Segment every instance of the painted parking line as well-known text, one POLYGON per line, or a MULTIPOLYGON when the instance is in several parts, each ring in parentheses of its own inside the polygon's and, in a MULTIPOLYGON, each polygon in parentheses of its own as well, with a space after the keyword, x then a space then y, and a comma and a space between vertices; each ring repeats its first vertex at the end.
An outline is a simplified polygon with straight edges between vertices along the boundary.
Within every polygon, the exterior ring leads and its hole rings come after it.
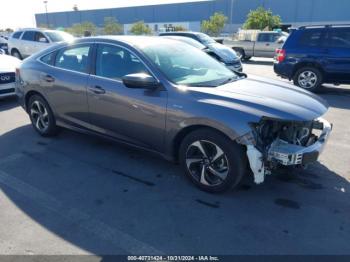
MULTIPOLYGON (((79 221, 79 227, 80 227, 102 239, 112 243, 122 249, 131 254, 155 254, 162 255, 162 252, 147 244, 134 238, 134 237, 114 227, 108 225, 75 208, 68 207, 50 195, 43 192, 29 184, 24 182, 17 178, 1 170, 0 171, 0 183, 14 190, 28 199, 32 202, 51 211, 56 213, 69 221, 79 221)), ((16 158, 13 155, 12 158, 16 158)))

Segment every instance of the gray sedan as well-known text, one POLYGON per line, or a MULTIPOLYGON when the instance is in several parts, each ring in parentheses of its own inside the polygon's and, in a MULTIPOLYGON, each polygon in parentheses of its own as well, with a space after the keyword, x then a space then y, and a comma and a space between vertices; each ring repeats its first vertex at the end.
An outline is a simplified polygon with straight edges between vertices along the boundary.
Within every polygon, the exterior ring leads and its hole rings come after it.
POLYGON ((24 109, 29 115, 35 130, 42 136, 50 136, 56 134, 59 127, 66 127, 81 132, 94 134, 154 152, 168 159, 180 162, 188 178, 201 189, 212 192, 223 191, 238 185, 249 165, 256 183, 262 183, 265 177, 277 168, 286 166, 293 167, 303 166, 317 159, 325 144, 331 130, 331 125, 321 117, 327 110, 327 104, 316 95, 287 84, 258 77, 248 77, 244 74, 232 72, 223 65, 198 49, 174 40, 155 37, 120 36, 112 37, 84 38, 71 43, 63 43, 32 56, 24 61, 17 73, 18 86, 17 91, 24 109))

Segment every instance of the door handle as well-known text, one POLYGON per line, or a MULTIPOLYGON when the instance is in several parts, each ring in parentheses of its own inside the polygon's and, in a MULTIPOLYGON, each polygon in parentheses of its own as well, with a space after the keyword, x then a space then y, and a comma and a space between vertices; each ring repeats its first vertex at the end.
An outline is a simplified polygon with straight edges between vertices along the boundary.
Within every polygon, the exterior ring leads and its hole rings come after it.
POLYGON ((90 87, 90 89, 93 93, 98 94, 104 94, 106 93, 105 89, 102 88, 102 87, 95 85, 97 86, 94 86, 90 87))
POLYGON ((266 46, 269 46, 271 44, 267 43, 266 42, 266 46))
POLYGON ((45 75, 44 77, 43 75, 43 80, 47 82, 51 83, 55 81, 55 78, 50 75, 45 75))

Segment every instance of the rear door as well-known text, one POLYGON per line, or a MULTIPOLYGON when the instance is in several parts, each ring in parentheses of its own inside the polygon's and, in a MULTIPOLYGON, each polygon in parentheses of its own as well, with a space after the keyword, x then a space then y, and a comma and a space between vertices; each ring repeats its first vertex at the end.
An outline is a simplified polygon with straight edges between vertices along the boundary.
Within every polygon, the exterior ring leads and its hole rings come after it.
POLYGON ((327 72, 329 81, 337 83, 350 83, 350 27, 338 27, 334 28, 329 28, 327 34, 325 49, 325 56, 326 58, 325 69, 327 72))
POLYGON ((63 48, 58 51, 43 58, 41 59, 54 60, 51 66, 47 67, 41 75, 41 85, 45 87, 46 94, 48 97, 50 103, 55 110, 57 120, 64 124, 65 123, 78 128, 89 128, 89 121, 87 99, 87 83, 89 75, 89 66, 92 49, 93 44, 78 44, 63 48), (48 57, 51 55, 54 57, 48 57))
POLYGON ((23 34, 21 39, 20 50, 19 50, 23 58, 29 56, 35 52, 35 36, 36 32, 34 31, 25 31, 23 34))

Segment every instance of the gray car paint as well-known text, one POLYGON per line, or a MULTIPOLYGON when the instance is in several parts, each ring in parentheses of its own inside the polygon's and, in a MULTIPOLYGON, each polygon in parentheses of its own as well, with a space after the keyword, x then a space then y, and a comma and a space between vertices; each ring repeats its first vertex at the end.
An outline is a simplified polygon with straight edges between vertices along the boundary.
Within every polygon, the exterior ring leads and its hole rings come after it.
POLYGON ((51 106, 59 125, 84 132, 90 132, 131 144, 135 146, 159 153, 168 159, 174 159, 179 142, 178 138, 189 130, 202 126, 212 127, 234 140, 250 131, 249 123, 259 122, 262 117, 271 117, 276 119, 302 121, 312 120, 324 114, 328 107, 327 103, 316 95, 285 83, 253 76, 230 83, 216 88, 210 87, 189 87, 177 86, 166 79, 162 72, 144 56, 141 49, 136 44, 145 41, 154 41, 153 37, 141 37, 121 36, 119 37, 107 37, 79 39, 69 45, 74 45, 88 43, 108 43, 125 47, 139 57, 163 86, 155 90, 133 89, 125 87, 122 82, 106 79, 83 73, 79 73, 53 67, 39 62, 38 58, 55 50, 66 46, 69 44, 61 44, 26 59, 20 68, 21 78, 21 83, 18 87, 18 92, 22 105, 26 109, 26 97, 33 91, 42 94, 51 106), (108 92, 99 95, 91 92, 90 88, 95 85, 102 85, 108 92), (43 79, 47 74, 52 76, 56 79, 55 83, 43 83, 43 79))

